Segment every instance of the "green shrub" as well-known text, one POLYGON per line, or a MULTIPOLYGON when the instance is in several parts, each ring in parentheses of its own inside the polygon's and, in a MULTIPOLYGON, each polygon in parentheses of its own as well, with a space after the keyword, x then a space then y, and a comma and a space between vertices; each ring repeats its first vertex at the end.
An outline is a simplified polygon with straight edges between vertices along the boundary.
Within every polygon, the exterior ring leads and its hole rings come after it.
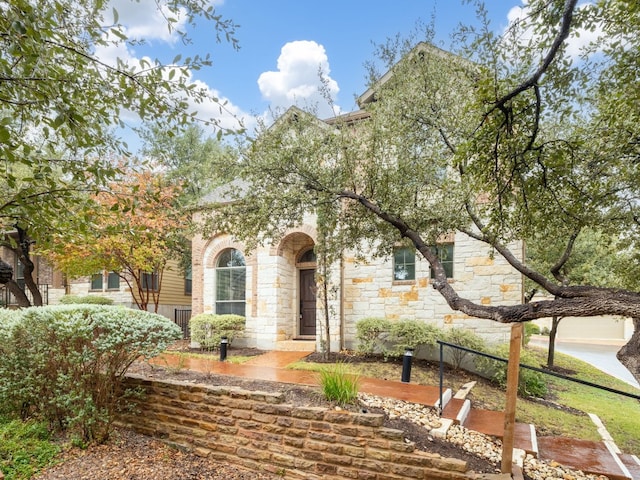
POLYGON ((388 335, 391 329, 391 322, 385 318, 373 317, 360 319, 356 324, 356 331, 357 349, 359 353, 368 354, 381 353, 385 351, 383 339, 388 335))
POLYGON ((537 335, 541 333, 541 329, 537 324, 530 322, 525 322, 523 332, 523 345, 527 346, 533 334, 537 335))
MULTIPOLYGON (((446 342, 474 350, 484 352, 487 348, 486 343, 483 338, 472 331, 464 328, 452 328, 445 331, 442 339, 446 342)), ((445 346, 445 355, 449 362, 455 369, 459 369, 461 367, 464 360, 470 353, 463 350, 457 349, 451 347, 445 346)))
POLYGON ((38 471, 52 463, 59 452, 59 448, 54 442, 50 441, 50 433, 45 422, 39 422, 32 420, 24 422, 15 419, 11 420, 0 417, 0 471, 5 474, 5 480, 27 480, 33 477, 38 471))
POLYGON ((55 427, 70 430, 85 441, 104 441, 110 433, 113 419, 118 410, 125 407, 128 392, 122 392, 120 380, 129 366, 138 358, 147 358, 159 354, 172 342, 182 337, 180 328, 165 317, 147 312, 120 307, 96 305, 58 305, 43 307, 35 307, 22 310, 16 324, 12 328, 3 330, 4 341, 0 353, 0 404, 8 412, 45 420, 55 427))
POLYGON ((60 304, 83 304, 106 305, 113 305, 113 299, 105 297, 98 295, 87 295, 83 296, 73 295, 65 295, 60 298, 60 304))
MULTIPOLYGON (((532 397, 543 398, 547 393, 547 385, 543 374, 529 369, 520 368, 518 388, 518 394, 524 397, 532 397)), ((481 370, 490 375, 491 379, 503 388, 507 386, 507 375, 508 363, 490 359, 483 359, 480 363, 481 370)), ((532 366, 536 361, 535 357, 524 349, 522 349, 519 363, 532 366)), ((496 356, 503 358, 508 359, 509 355, 509 344, 505 344, 497 347, 491 353, 496 356)))
POLYGON ((222 337, 226 336, 228 340, 228 344, 231 345, 232 341, 245 330, 245 324, 246 320, 243 316, 227 314, 222 315, 212 314, 200 314, 191 318, 189 323, 190 329, 191 340, 200 344, 201 348, 211 349, 215 349, 219 347, 222 337))
POLYGON ((320 384, 325 398, 330 401, 335 401, 342 406, 356 401, 359 388, 359 377, 356 375, 348 374, 344 363, 337 363, 329 367, 325 368, 320 371, 320 384))
POLYGON ((420 320, 400 320, 396 322, 392 322, 389 339, 392 346, 388 349, 388 354, 392 356, 402 356, 407 348, 414 348, 416 356, 422 348, 436 345, 436 341, 442 334, 442 330, 436 326, 420 320))

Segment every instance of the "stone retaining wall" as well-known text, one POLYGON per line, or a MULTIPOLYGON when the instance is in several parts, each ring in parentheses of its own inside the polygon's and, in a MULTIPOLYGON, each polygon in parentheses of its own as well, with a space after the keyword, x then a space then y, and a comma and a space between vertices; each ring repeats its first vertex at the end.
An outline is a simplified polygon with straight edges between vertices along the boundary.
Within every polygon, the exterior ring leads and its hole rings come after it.
POLYGON ((159 381, 131 375, 125 379, 126 387, 142 387, 147 394, 139 403, 138 413, 121 417, 119 422, 140 432, 213 459, 246 467, 255 471, 263 470, 291 479, 350 479, 373 480, 412 479, 469 479, 466 462, 416 450, 413 444, 405 442, 402 431, 383 427, 383 415, 340 411, 317 407, 298 407, 283 403, 285 397, 280 393, 253 392, 234 387, 204 385, 178 381, 159 381))

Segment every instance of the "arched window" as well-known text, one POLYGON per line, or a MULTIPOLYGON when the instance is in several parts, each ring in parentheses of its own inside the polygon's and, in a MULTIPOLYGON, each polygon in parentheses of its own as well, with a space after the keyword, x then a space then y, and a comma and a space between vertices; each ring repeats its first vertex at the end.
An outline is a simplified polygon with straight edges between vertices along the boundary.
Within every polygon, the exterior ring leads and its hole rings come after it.
POLYGON ((216 265, 216 314, 234 314, 245 316, 246 269, 244 256, 241 252, 235 249, 227 249, 222 252, 218 258, 216 265))
POLYGON ((316 255, 313 249, 312 248, 308 250, 300 257, 298 263, 313 263, 317 261, 316 256, 316 255))

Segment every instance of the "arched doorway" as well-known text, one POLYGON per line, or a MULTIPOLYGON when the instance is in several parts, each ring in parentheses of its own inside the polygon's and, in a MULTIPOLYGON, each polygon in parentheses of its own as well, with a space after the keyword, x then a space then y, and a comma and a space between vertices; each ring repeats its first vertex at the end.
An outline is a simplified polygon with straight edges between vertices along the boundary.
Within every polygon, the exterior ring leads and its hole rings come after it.
POLYGON ((299 274, 299 316, 298 333, 300 337, 315 337, 316 333, 316 314, 317 308, 316 301, 317 289, 315 277, 316 269, 316 257, 313 248, 309 248, 300 255, 296 264, 299 274))

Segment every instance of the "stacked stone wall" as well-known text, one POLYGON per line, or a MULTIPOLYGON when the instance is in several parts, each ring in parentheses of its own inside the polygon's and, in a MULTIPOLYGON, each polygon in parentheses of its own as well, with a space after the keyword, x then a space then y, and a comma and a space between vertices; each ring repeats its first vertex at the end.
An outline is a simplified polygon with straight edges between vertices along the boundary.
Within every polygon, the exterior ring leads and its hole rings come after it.
POLYGON ((212 386, 176 381, 160 381, 130 375, 125 381, 127 387, 141 387, 147 394, 138 402, 138 413, 121 417, 120 422, 142 433, 162 439, 166 442, 218 461, 239 465, 257 471, 267 471, 289 479, 357 479, 366 480, 433 479, 459 480, 473 478, 467 471, 466 462, 416 450, 414 444, 405 441, 402 431, 383 427, 383 415, 335 410, 319 407, 301 407, 283 403, 284 396, 279 393, 253 392, 233 387, 212 386))

